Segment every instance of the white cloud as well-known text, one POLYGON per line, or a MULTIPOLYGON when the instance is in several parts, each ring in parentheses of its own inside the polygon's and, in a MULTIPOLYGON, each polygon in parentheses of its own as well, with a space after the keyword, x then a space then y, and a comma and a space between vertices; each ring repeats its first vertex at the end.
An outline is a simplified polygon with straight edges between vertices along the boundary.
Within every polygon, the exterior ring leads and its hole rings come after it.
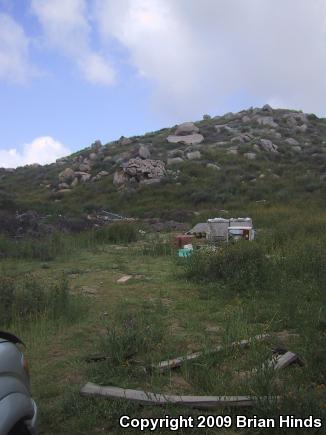
POLYGON ((104 42, 115 38, 129 50, 131 63, 136 67, 139 73, 153 81, 155 85, 154 98, 157 106, 174 116, 192 117, 214 108, 223 110, 238 94, 247 95, 250 102, 280 101, 287 106, 325 114, 326 84, 326 52, 324 46, 326 38, 326 2, 322 0, 236 0, 125 0, 95 0, 95 14, 104 42))
POLYGON ((9 15, 4 13, 0 13, 0 79, 3 79, 14 82, 25 82, 34 72, 29 60, 29 41, 22 27, 9 15))
POLYGON ((32 0, 32 10, 37 17, 43 29, 46 44, 74 61, 83 77, 87 80, 92 83, 104 85, 113 85, 115 74, 113 67, 108 59, 93 50, 91 46, 91 35, 92 29, 88 17, 87 5, 85 0, 53 0, 32 0))
POLYGON ((58 158, 71 154, 71 151, 63 144, 49 136, 43 136, 35 139, 30 143, 24 145, 21 152, 14 148, 7 150, 0 150, 0 167, 16 167, 34 163, 45 164, 54 162, 58 158))

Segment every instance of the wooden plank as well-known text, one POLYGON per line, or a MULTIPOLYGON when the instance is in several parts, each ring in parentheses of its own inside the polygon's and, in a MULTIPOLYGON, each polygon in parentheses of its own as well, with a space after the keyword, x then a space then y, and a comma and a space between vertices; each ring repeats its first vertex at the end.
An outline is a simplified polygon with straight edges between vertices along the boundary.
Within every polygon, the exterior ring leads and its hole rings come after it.
POLYGON ((156 405, 160 406, 168 404, 172 404, 205 409, 220 407, 247 407, 252 406, 259 400, 278 400, 278 397, 266 397, 244 396, 193 396, 171 395, 157 393, 147 392, 140 390, 125 389, 117 387, 107 386, 101 386, 91 383, 87 383, 80 391, 81 395, 86 396, 102 396, 111 399, 117 399, 137 402, 141 404, 156 405))
MULTIPOLYGON (((157 370, 162 373, 168 370, 174 369, 180 367, 183 363, 192 361, 197 359, 205 355, 205 351, 200 351, 164 361, 159 362, 161 363, 151 365, 151 369, 157 370)), ((271 336, 268 334, 262 334, 249 339, 231 343, 229 347, 236 347, 245 348, 249 346, 252 342, 257 341, 261 341, 271 336)), ((225 346, 219 345, 207 351, 208 354, 212 354, 221 351, 225 346)))

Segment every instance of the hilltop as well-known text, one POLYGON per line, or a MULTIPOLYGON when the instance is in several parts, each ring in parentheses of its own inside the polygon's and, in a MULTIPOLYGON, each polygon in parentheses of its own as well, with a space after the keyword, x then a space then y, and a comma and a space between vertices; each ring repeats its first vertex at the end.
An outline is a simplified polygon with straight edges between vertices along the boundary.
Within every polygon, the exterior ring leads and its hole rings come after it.
POLYGON ((278 203, 304 203, 311 200, 319 202, 325 198, 326 162, 326 119, 320 119, 315 115, 287 109, 274 109, 266 105, 261 108, 252 108, 238 112, 212 117, 205 115, 201 121, 190 122, 129 138, 122 137, 118 140, 105 144, 97 140, 89 147, 46 166, 33 165, 12 169, 0 169, 0 204, 2 210, 15 211, 33 210, 42 213, 80 216, 103 208, 107 210, 132 216, 170 218, 178 221, 188 219, 196 210, 225 208, 259 202, 278 203))

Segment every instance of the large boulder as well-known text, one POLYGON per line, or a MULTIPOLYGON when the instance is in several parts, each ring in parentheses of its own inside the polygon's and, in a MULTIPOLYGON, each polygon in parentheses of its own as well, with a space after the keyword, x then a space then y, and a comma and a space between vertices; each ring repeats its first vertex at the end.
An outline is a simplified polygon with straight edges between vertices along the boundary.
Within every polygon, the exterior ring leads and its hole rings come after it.
POLYGON ((140 158, 145 159, 149 159, 150 157, 150 152, 149 148, 145 145, 141 144, 140 148, 139 146, 138 154, 140 158))
POLYGON ((183 143, 188 145, 192 145, 199 144, 202 142, 203 142, 204 138, 201 134, 197 133, 196 133, 184 136, 171 135, 167 137, 167 141, 170 143, 183 143))
POLYGON ((278 127, 278 125, 274 120, 272 116, 261 116, 257 115, 256 117, 255 115, 255 119, 258 124, 262 126, 266 126, 274 128, 278 127))
POLYGON ((119 168, 114 174, 113 180, 113 184, 117 187, 120 187, 124 185, 128 182, 128 177, 127 175, 122 168, 119 168))
POLYGON ((304 133, 306 132, 308 127, 307 126, 306 124, 302 124, 302 125, 296 127, 295 130, 295 131, 300 133, 304 133))
POLYGON ((193 133, 197 133, 199 132, 199 128, 195 126, 192 122, 185 122, 179 125, 178 126, 175 131, 175 135, 179 136, 179 135, 183 136, 192 134, 193 133))
POLYGON ((269 104, 265 104, 262 108, 262 111, 266 112, 273 113, 273 109, 272 108, 269 104))
POLYGON ((277 153, 278 152, 278 148, 271 140, 267 139, 260 139, 260 145, 263 150, 269 152, 277 153))
POLYGON ((81 171, 77 171, 79 172, 75 172, 75 176, 77 177, 79 181, 83 183, 89 181, 91 179, 91 175, 89 173, 81 171))
POLYGON ((89 160, 94 161, 96 161, 98 158, 98 154, 93 152, 89 154, 89 160))
POLYGON ((75 177, 75 173, 73 169, 71 168, 66 168, 66 169, 59 173, 58 177, 60 182, 63 183, 68 183, 72 181, 75 177))
POLYGON ((84 162, 80 164, 79 163, 78 170, 81 172, 89 172, 91 169, 91 167, 89 163, 84 162))

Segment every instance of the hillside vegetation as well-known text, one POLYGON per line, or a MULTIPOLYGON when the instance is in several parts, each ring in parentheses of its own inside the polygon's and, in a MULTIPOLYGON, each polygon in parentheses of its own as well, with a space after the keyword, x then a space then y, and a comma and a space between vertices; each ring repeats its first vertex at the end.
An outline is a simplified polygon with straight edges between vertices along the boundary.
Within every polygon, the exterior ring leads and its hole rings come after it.
POLYGON ((104 145, 97 141, 90 147, 47 166, 33 165, 12 170, 0 170, 0 202, 2 210, 36 210, 42 213, 55 215, 62 214, 78 216, 103 208, 111 211, 139 217, 160 217, 164 219, 191 220, 193 211, 205 209, 221 209, 233 206, 242 206, 260 201, 275 204, 299 204, 310 202, 321 203, 326 196, 325 182, 326 178, 326 119, 318 119, 316 115, 265 106, 261 109, 250 109, 213 118, 205 115, 203 120, 187 125, 183 129, 177 126, 135 137, 126 138, 104 145), (158 162, 162 166, 153 168, 152 162, 158 162))

